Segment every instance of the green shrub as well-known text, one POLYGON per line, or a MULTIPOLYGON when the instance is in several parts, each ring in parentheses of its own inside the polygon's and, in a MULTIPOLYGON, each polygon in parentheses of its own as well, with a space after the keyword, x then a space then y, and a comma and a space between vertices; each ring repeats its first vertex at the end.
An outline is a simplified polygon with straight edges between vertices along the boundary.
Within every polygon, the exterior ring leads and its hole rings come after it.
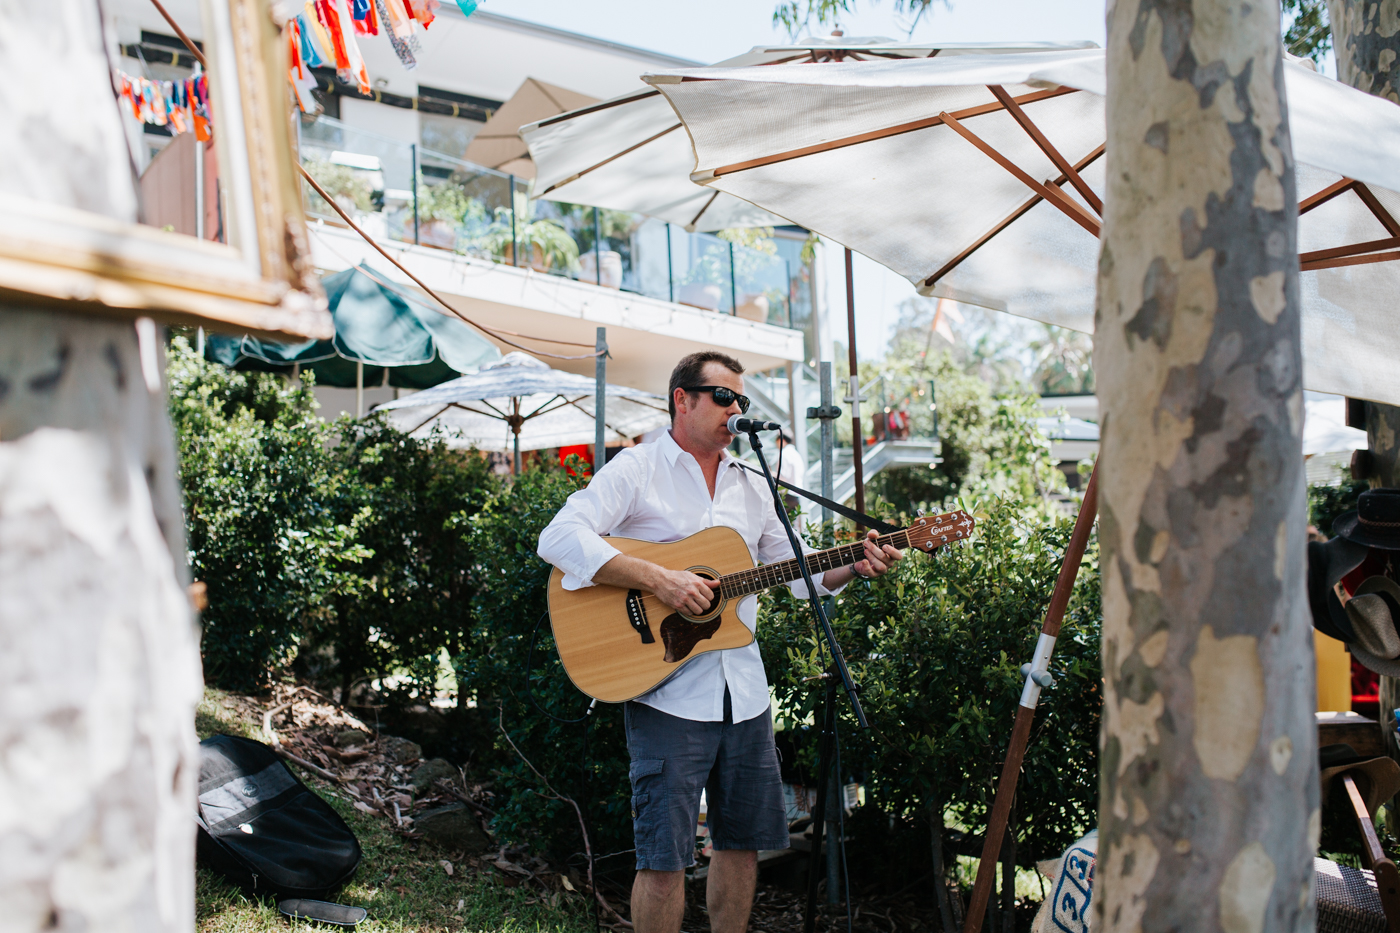
POLYGON ((181 337, 172 343, 169 368, 171 414, 177 437, 192 576, 208 585, 209 606, 203 614, 203 655, 206 681, 228 689, 251 691, 264 688, 275 670, 291 659, 309 626, 326 620, 328 595, 355 586, 353 568, 367 554, 356 538, 363 515, 340 504, 347 488, 329 453, 330 428, 315 416, 311 387, 288 387, 278 375, 232 372, 199 359, 181 337))
POLYGON ((464 523, 484 505, 497 487, 488 462, 474 452, 450 449, 437 438, 419 439, 408 436, 376 417, 358 421, 345 419, 339 423, 337 443, 329 455, 346 491, 337 506, 344 516, 356 515, 357 541, 366 552, 355 568, 357 586, 343 588, 330 595, 328 616, 315 630, 316 659, 324 663, 319 671, 307 652, 307 670, 318 680, 336 679, 347 692, 353 678, 374 675, 380 680, 380 700, 396 706, 426 702, 434 697, 443 651, 457 654, 471 623, 471 602, 475 587, 472 552, 463 532, 464 523))
MULTIPOLYGON (((870 731, 858 731, 843 695, 840 700, 844 771, 865 776, 868 804, 892 818, 926 824, 929 812, 942 812, 969 834, 983 833, 1024 681, 1018 668, 1031 658, 1073 523, 1008 500, 988 500, 975 510, 979 524, 974 538, 928 558, 910 554, 887 579, 872 584, 856 581, 839 597, 833 621, 871 723, 870 731)), ((1057 684, 1042 693, 1018 791, 1018 861, 1025 865, 1054 854, 1097 821, 1097 748, 1100 710, 1099 585, 1095 548, 1085 558, 1051 666, 1057 684)), ((776 713, 789 728, 812 722, 822 691, 814 677, 827 667, 805 604, 783 590, 771 594, 758 634, 777 702, 776 713)))
POLYGON ((526 693, 526 671, 530 672, 535 700, 558 719, 576 719, 584 714, 589 700, 573 687, 558 661, 547 620, 540 624, 546 610, 546 585, 551 568, 535 555, 539 535, 570 494, 585 484, 582 462, 574 464, 578 477, 559 469, 527 471, 472 519, 470 535, 480 581, 473 603, 473 627, 453 661, 460 688, 459 703, 474 702, 483 730, 495 734, 496 812, 494 827, 505 840, 526 841, 560 857, 583 852, 577 819, 568 803, 546 798, 544 785, 498 734, 501 722, 517 747, 548 779, 554 790, 579 802, 592 825, 594 853, 600 855, 632 848, 627 757, 621 707, 599 704, 585 724, 559 722, 540 712, 526 693), (527 662, 531 638, 539 623, 533 661, 527 662))

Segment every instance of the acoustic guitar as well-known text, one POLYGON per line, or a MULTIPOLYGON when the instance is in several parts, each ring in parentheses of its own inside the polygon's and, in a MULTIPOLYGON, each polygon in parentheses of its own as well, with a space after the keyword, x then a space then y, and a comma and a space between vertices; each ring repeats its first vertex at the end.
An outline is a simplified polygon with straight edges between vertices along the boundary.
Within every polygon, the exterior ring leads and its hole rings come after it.
MULTIPOLYGON (((657 543, 622 537, 609 537, 607 541, 621 552, 673 569, 684 569, 722 584, 707 612, 698 618, 676 611, 650 592, 599 585, 568 591, 562 587, 563 572, 554 568, 549 580, 548 603, 551 625, 559 656, 570 679, 582 692, 603 702, 618 703, 641 696, 668 680, 683 666, 706 652, 747 646, 754 635, 735 613, 740 598, 802 577, 796 559, 755 566, 743 538, 732 528, 716 526, 671 543, 657 543)), ((918 516, 909 528, 877 538, 877 543, 926 553, 970 535, 975 523, 966 512, 957 511, 936 516, 918 516)), ((813 578, 828 570, 864 560, 864 542, 857 542, 806 555, 813 578)))

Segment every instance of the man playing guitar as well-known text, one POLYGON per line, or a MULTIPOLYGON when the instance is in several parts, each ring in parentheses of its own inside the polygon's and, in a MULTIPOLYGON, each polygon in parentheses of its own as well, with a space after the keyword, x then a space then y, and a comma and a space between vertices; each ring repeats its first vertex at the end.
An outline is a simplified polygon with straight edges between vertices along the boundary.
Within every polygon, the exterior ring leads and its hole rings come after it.
MULTIPOLYGON (((632 896, 632 920, 638 933, 679 933, 684 913, 683 871, 694 862, 700 794, 705 790, 714 852, 707 879, 707 908, 714 933, 745 933, 756 883, 758 850, 787 848, 789 841, 766 679, 756 641, 744 647, 699 654, 659 687, 625 704, 637 870, 632 896)), ((614 549, 603 534, 670 542, 719 524, 737 530, 757 560, 767 563, 794 557, 764 480, 733 464, 727 419, 747 409, 740 362, 720 352, 706 351, 682 359, 670 377, 671 430, 655 442, 624 450, 568 501, 540 536, 538 555, 561 570, 566 591, 599 584, 651 592, 672 609, 699 617, 708 609, 718 584, 687 570, 671 570, 614 549)), ((860 563, 827 571, 817 583, 822 595, 838 593, 855 575, 881 577, 903 555, 897 548, 877 545, 871 530, 860 563)), ((737 616, 752 631, 756 625, 756 596, 741 601, 737 616)), ((789 584, 799 598, 808 595, 802 581, 789 584)))

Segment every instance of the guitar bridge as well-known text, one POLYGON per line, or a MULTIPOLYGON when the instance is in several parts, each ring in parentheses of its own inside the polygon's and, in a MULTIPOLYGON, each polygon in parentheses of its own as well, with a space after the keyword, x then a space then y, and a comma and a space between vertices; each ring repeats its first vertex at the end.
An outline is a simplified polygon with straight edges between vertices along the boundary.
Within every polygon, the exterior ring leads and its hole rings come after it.
POLYGON ((650 629, 642 599, 642 591, 635 589, 630 589, 626 599, 626 607, 629 623, 640 634, 642 644, 651 644, 655 642, 655 638, 650 629))

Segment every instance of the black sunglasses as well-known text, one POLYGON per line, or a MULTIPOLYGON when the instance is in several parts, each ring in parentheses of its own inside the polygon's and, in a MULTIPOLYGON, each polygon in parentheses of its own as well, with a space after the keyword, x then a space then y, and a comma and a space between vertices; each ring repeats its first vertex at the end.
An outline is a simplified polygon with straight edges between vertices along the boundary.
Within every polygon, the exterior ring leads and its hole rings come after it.
POLYGON ((699 392, 706 391, 710 393, 715 403, 721 407, 727 408, 737 400, 742 414, 746 413, 750 405, 750 400, 747 396, 738 394, 729 388, 721 386, 697 386, 683 387, 686 392, 699 392))

